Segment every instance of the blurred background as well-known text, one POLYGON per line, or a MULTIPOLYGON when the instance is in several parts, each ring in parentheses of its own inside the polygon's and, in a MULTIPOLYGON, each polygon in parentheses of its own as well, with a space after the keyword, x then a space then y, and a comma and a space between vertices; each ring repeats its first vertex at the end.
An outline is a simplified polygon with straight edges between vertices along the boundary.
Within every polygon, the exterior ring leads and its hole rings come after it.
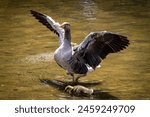
POLYGON ((60 23, 66 21, 71 23, 72 29, 72 41, 78 43, 82 41, 86 35, 93 31, 101 31, 105 30, 121 34, 127 36, 130 41, 130 46, 125 50, 119 53, 109 55, 102 63, 102 67, 93 72, 80 80, 89 82, 94 80, 103 82, 102 84, 91 88, 105 91, 120 99, 150 99, 150 33, 150 0, 76 0, 1 0, 0 3, 0 99, 72 99, 88 99, 90 98, 73 97, 53 87, 40 83, 39 79, 48 79, 71 80, 70 76, 67 76, 65 71, 56 64, 53 58, 53 53, 59 45, 57 36, 51 32, 44 26, 34 19, 30 13, 31 9, 47 14, 60 23))

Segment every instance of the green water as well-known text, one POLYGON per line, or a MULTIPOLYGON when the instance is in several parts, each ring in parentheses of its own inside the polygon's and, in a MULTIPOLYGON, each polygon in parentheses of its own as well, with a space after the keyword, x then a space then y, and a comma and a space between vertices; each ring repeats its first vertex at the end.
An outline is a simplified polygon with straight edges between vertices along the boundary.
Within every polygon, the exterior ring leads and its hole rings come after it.
POLYGON ((110 94, 120 99, 150 99, 150 37, 150 0, 76 0, 25 0, 1 0, 0 3, 0 99, 84 99, 80 97, 73 97, 53 87, 40 83, 39 79, 51 79, 70 80, 71 78, 66 75, 65 71, 56 64, 53 58, 53 53, 58 46, 58 40, 56 35, 51 32, 33 18, 30 13, 31 9, 46 13, 57 21, 61 23, 65 21, 70 22, 72 27, 72 42, 80 43, 86 35, 93 31, 100 31, 105 30, 125 35, 130 39, 130 47, 120 53, 114 54, 110 54, 102 63, 102 67, 93 72, 80 80, 84 81, 94 81, 92 80, 102 81, 102 84, 92 88, 95 89, 106 91, 110 94))

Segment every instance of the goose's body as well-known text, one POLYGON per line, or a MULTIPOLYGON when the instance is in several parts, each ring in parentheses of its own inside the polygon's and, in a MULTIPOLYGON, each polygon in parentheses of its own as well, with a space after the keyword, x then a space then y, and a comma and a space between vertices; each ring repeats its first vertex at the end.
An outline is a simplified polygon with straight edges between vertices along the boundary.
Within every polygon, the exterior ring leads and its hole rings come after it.
POLYGON ((64 43, 61 44, 59 48, 57 48, 54 54, 54 58, 58 65, 59 65, 64 69, 68 71, 69 71, 70 67, 69 62, 67 62, 71 59, 72 55, 72 48, 68 41, 66 40, 65 39, 64 43))
POLYGON ((58 35, 60 43, 60 45, 57 49, 54 54, 54 58, 58 65, 64 69, 67 73, 73 77, 73 81, 77 82, 77 81, 79 77, 75 78, 73 74, 77 74, 86 75, 89 71, 94 70, 98 67, 102 60, 106 58, 106 56, 110 53, 115 53, 120 51, 124 49, 128 46, 129 42, 129 40, 124 36, 109 32, 105 31, 97 32, 92 32, 88 35, 85 38, 75 49, 71 44, 71 27, 69 23, 65 22, 62 24, 61 25, 53 20, 52 18, 44 14, 31 10, 32 15, 37 19, 43 24, 49 28, 52 31, 58 35))

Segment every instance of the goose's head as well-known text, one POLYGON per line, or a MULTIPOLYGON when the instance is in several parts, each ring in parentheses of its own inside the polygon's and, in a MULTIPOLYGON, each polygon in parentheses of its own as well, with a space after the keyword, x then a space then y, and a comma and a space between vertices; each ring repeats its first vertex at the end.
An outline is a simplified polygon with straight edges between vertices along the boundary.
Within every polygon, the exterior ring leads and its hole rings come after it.
POLYGON ((65 22, 61 24, 61 26, 64 30, 69 31, 71 27, 70 23, 66 22, 65 22))

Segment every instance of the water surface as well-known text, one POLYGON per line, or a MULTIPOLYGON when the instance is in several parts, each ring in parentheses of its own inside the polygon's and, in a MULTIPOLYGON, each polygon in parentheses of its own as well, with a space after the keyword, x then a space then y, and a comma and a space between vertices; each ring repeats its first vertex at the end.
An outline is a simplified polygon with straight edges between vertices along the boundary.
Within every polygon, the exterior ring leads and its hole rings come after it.
POLYGON ((59 67, 55 62, 53 58, 53 53, 58 46, 58 40, 56 35, 51 32, 39 23, 31 16, 30 11, 31 9, 36 10, 49 15, 57 21, 61 23, 65 21, 70 22, 72 26, 72 41, 75 42, 80 43, 86 35, 93 31, 100 31, 105 30, 125 35, 129 38, 130 42, 129 48, 117 54, 110 54, 102 63, 102 67, 80 80, 85 81, 94 81, 92 80, 102 81, 102 84, 92 88, 99 90, 98 89, 106 91, 110 94, 119 98, 120 99, 150 99, 150 51, 150 41, 149 37, 150 33, 150 1, 146 0, 106 0, 55 0, 16 0, 2 0, 0 3, 0 99, 84 99, 80 97, 72 97, 67 94, 47 85, 40 84, 39 79, 48 79, 71 80, 70 76, 67 76, 64 70, 59 67))

